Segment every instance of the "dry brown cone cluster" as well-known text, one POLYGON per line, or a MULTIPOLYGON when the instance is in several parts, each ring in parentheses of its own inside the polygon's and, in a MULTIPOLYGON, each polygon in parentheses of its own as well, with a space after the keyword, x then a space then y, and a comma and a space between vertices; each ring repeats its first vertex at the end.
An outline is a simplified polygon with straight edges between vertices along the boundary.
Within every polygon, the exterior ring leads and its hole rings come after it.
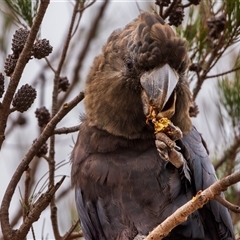
POLYGON ((214 39, 212 40, 217 39, 218 39, 222 32, 225 28, 226 24, 226 17, 223 15, 221 15, 221 16, 213 18, 207 20, 207 25, 209 30, 208 32, 209 38, 214 39))
MULTIPOLYGON (((11 76, 14 70, 19 56, 22 51, 27 40, 28 34, 29 34, 29 30, 23 28, 19 28, 21 29, 16 30, 13 36, 12 43, 12 48, 13 53, 8 55, 7 59, 5 61, 4 70, 7 76, 11 76)), ((36 58, 39 59, 46 57, 52 52, 52 47, 47 39, 39 39, 34 43, 31 55, 36 58)), ((30 60, 31 56, 29 56, 30 60)))
POLYGON ((201 65, 198 63, 192 63, 189 67, 189 71, 200 72, 202 69, 201 65))
POLYGON ((19 28, 21 29, 16 30, 14 36, 13 34, 12 45, 12 49, 13 53, 17 55, 18 56, 22 51, 26 42, 27 38, 29 34, 29 30, 23 28, 19 28))
POLYGON ((43 107, 37 108, 35 112, 35 115, 38 121, 38 125, 41 127, 43 127, 49 122, 50 118, 50 113, 46 107, 44 105, 43 107))
POLYGON ((59 79, 59 83, 58 88, 60 91, 66 92, 68 89, 70 84, 68 78, 66 77, 62 77, 59 79))
MULTIPOLYGON (((37 152, 36 155, 36 156, 40 158, 41 157, 47 154, 48 150, 48 146, 47 143, 44 143, 37 152)), ((33 145, 36 141, 36 138, 33 142, 33 145)))
POLYGON ((14 54, 9 54, 6 59, 5 62, 4 67, 4 71, 6 75, 7 76, 11 76, 12 72, 13 73, 17 63, 18 57, 18 56, 13 53, 14 54))
POLYGON ((172 10, 169 15, 169 24, 172 25, 176 26, 176 27, 180 25, 181 25, 181 24, 183 20, 185 15, 184 14, 184 9, 182 5, 181 4, 177 4, 172 10))
MULTIPOLYGON (((7 76, 11 76, 14 71, 19 57, 26 43, 30 31, 24 28, 21 28, 16 30, 13 36, 12 41, 12 45, 11 50, 12 48, 13 53, 9 54, 5 61, 4 67, 4 71, 7 76)), ((28 84, 25 84, 18 90, 14 97, 12 104, 15 110, 22 112, 26 111, 30 107, 34 101, 36 97, 36 91, 33 87, 28 84)), ((38 59, 44 58, 49 55, 52 51, 52 47, 47 39, 38 39, 34 44, 31 53, 28 60, 30 60, 32 56, 38 59)), ((0 72, 0 97, 2 97, 4 90, 4 77, 0 72)))
POLYGON ((13 99, 12 105, 16 108, 17 111, 22 112, 23 112, 29 109, 34 101, 36 97, 37 94, 35 89, 31 86, 29 84, 25 84, 18 90, 13 99))
POLYGON ((52 51, 52 46, 50 45, 48 40, 46 39, 40 39, 42 40, 37 40, 34 44, 32 52, 34 57, 38 59, 44 58, 45 57, 49 55, 52 51))
POLYGON ((177 27, 180 25, 181 25, 185 15, 184 14, 184 8, 186 8, 190 6, 191 5, 197 5, 202 1, 200 0, 188 0, 189 3, 185 4, 185 1, 180 0, 176 1, 172 0, 156 0, 155 3, 156 5, 160 7, 159 15, 163 17, 164 19, 168 18, 168 22, 169 24, 177 27), (165 9, 165 11, 162 10, 165 9))

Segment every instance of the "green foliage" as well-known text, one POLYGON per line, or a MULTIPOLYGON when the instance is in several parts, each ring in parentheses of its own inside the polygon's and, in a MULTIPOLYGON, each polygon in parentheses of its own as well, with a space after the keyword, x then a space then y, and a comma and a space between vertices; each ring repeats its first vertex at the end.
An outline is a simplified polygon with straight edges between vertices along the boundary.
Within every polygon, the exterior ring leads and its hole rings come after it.
POLYGON ((6 0, 6 4, 7 4, 10 10, 14 12, 14 15, 16 15, 21 18, 26 22, 29 27, 31 27, 39 5, 39 0, 31 1, 33 0, 6 0))
POLYGON ((228 48, 239 41, 240 31, 240 1, 220 1, 210 0, 208 1, 202 1, 198 7, 192 6, 189 9, 188 17, 183 25, 177 29, 178 34, 185 38, 189 43, 189 55, 192 61, 198 63, 202 72, 199 71, 198 78, 200 78, 200 82, 204 81, 209 71, 212 69, 228 48))
POLYGON ((218 84, 220 99, 221 102, 223 106, 227 112, 232 122, 232 126, 235 128, 240 128, 240 71, 236 71, 234 76, 232 80, 228 77, 223 78, 222 81, 219 81, 218 84))
POLYGON ((225 0, 224 3, 224 9, 226 13, 227 19, 228 19, 226 27, 226 37, 231 36, 233 32, 234 34, 234 35, 232 39, 233 42, 235 43, 239 41, 240 27, 239 28, 240 22, 240 2, 238 1, 227 1, 225 0))

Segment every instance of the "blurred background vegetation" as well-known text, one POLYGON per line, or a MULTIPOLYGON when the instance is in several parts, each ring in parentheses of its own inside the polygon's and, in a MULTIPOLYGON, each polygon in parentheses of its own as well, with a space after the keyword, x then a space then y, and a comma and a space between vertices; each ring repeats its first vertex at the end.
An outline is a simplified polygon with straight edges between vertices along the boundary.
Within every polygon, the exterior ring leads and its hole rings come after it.
MULTIPOLYGON (((189 43, 189 54, 191 61, 188 74, 190 85, 195 103, 190 110, 194 123, 205 139, 218 177, 221 178, 239 170, 240 130, 240 19, 240 1, 190 0, 163 0, 142 2, 92 1, 66 1, 65 2, 51 1, 38 35, 38 39, 46 38, 53 48, 53 52, 48 56, 40 60, 30 58, 19 83, 18 89, 24 84, 30 84, 37 92, 37 97, 30 109, 22 113, 13 108, 8 120, 5 133, 6 139, 3 144, 0 153, 1 179, 0 196, 3 196, 8 183, 17 166, 49 120, 54 114, 52 93, 56 83, 54 79, 58 78, 58 83, 64 81, 63 87, 58 87, 57 100, 55 99, 58 109, 84 89, 84 80, 94 58, 100 51, 102 46, 111 32, 115 29, 123 26, 136 17, 142 11, 154 11, 162 16, 182 37, 187 39, 189 43), (45 117, 46 123, 39 124, 42 113, 45 117), (73 31, 68 30, 73 20, 73 31), (69 31, 71 38, 67 38, 69 31)), ((54 162, 54 178, 59 180, 62 175, 70 176, 70 156, 77 132, 66 135, 56 135, 54 141, 45 143, 43 151, 36 155, 21 181, 12 201, 10 211, 10 221, 12 227, 17 228, 21 225, 27 211, 46 189, 49 183, 50 161, 52 157, 54 162), (27 175, 30 175, 30 180, 26 184, 27 175), (51 155, 51 151, 55 151, 56 155, 51 155)), ((8 0, 0 2, 0 71, 5 79, 0 84, 1 102, 12 78, 6 76, 6 60, 11 51, 13 35, 17 29, 22 28, 30 30, 39 7, 40 1, 22 0, 8 0)), ((70 179, 68 178, 57 192, 54 204, 43 212, 40 219, 33 225, 27 239, 68 239, 59 236, 77 224, 77 215, 75 209, 70 179)), ((79 115, 84 112, 83 102, 70 112, 56 128, 77 126, 79 122, 79 115)), ((228 200, 236 205, 240 205, 240 190, 238 185, 229 188, 225 193, 228 200)), ((240 215, 232 213, 236 234, 240 234, 240 215)))

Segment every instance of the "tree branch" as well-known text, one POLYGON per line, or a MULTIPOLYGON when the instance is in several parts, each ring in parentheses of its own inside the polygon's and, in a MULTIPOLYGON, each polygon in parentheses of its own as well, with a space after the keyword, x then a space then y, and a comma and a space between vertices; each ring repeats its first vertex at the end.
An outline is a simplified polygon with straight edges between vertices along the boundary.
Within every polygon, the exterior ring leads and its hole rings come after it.
POLYGON ((224 198, 219 195, 216 195, 214 198, 214 199, 230 210, 235 213, 240 213, 240 207, 237 205, 235 205, 229 202, 224 198))
POLYGON ((76 223, 72 225, 68 232, 62 237, 62 240, 69 240, 78 238, 83 237, 83 233, 82 231, 78 232, 74 232, 75 228, 78 226, 79 222, 79 221, 80 220, 76 221, 76 223))
POLYGON ((54 130, 54 134, 67 134, 79 131, 79 129, 80 125, 76 125, 78 126, 68 127, 70 128, 65 127, 57 129, 54 130))
POLYGON ((237 67, 236 67, 228 71, 218 74, 206 76, 205 79, 209 78, 213 78, 218 77, 231 73, 239 70, 240 68, 240 66, 239 66, 237 67))
POLYGON ((240 146, 240 138, 235 138, 235 140, 233 144, 226 150, 225 151, 222 157, 219 161, 214 164, 213 163, 215 170, 215 171, 225 162, 229 159, 235 159, 235 158, 237 154, 237 152, 240 146))
POLYGON ((145 239, 146 240, 160 240, 167 236, 173 228, 174 228, 178 225, 186 221, 188 216, 198 209, 202 207, 209 201, 213 199, 217 196, 223 191, 224 191, 230 186, 240 181, 240 171, 237 172, 232 174, 216 182, 209 187, 203 191, 199 191, 192 199, 177 210, 163 222, 159 225, 151 232, 149 234, 145 239))

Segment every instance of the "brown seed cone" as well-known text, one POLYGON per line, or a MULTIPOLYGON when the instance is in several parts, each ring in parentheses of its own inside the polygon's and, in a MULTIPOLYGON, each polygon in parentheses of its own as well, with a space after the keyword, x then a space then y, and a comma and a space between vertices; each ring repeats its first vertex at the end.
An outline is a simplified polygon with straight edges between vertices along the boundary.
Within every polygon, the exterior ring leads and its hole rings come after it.
POLYGON ((16 30, 15 34, 13 35, 12 44, 12 51, 15 53, 13 54, 19 55, 23 49, 27 39, 29 32, 29 30, 23 28, 19 28, 21 29, 16 30))
POLYGON ((35 112, 35 115, 38 121, 38 125, 41 127, 43 127, 49 122, 50 118, 50 114, 48 110, 44 105, 43 107, 37 108, 35 112))
POLYGON ((12 104, 15 108, 16 106, 16 110, 20 112, 24 112, 24 111, 28 110, 34 101, 36 97, 36 90, 31 86, 27 84, 25 84, 18 90, 14 97, 12 104))
POLYGON ((5 72, 7 76, 11 76, 12 72, 13 73, 16 66, 17 61, 18 59, 17 55, 13 54, 9 54, 5 61, 4 68, 4 72, 5 72))
POLYGON ((59 83, 58 88, 59 89, 64 92, 66 92, 68 89, 70 84, 67 77, 62 77, 59 79, 59 83))
POLYGON ((192 63, 189 67, 189 71, 199 72, 203 69, 202 68, 199 63, 192 63))
MULTIPOLYGON (((44 155, 46 155, 48 151, 48 147, 47 143, 44 143, 40 148, 36 154, 36 156, 40 158, 41 157, 44 155)), ((33 143, 36 142, 36 138, 33 142, 33 143)))
POLYGON ((207 25, 209 29, 208 33, 209 37, 215 39, 219 38, 219 37, 221 33, 224 29, 226 25, 226 17, 223 15, 221 15, 221 16, 213 18, 207 20, 207 25))
POLYGON ((33 55, 35 58, 40 59, 45 57, 49 55, 52 51, 52 46, 48 43, 50 42, 46 39, 41 39, 43 40, 37 40, 34 45, 33 48, 33 55))
POLYGON ((182 22, 184 18, 184 10, 182 6, 181 5, 177 5, 177 6, 173 8, 169 15, 169 24, 172 25, 176 26, 176 27, 180 25, 182 22))

